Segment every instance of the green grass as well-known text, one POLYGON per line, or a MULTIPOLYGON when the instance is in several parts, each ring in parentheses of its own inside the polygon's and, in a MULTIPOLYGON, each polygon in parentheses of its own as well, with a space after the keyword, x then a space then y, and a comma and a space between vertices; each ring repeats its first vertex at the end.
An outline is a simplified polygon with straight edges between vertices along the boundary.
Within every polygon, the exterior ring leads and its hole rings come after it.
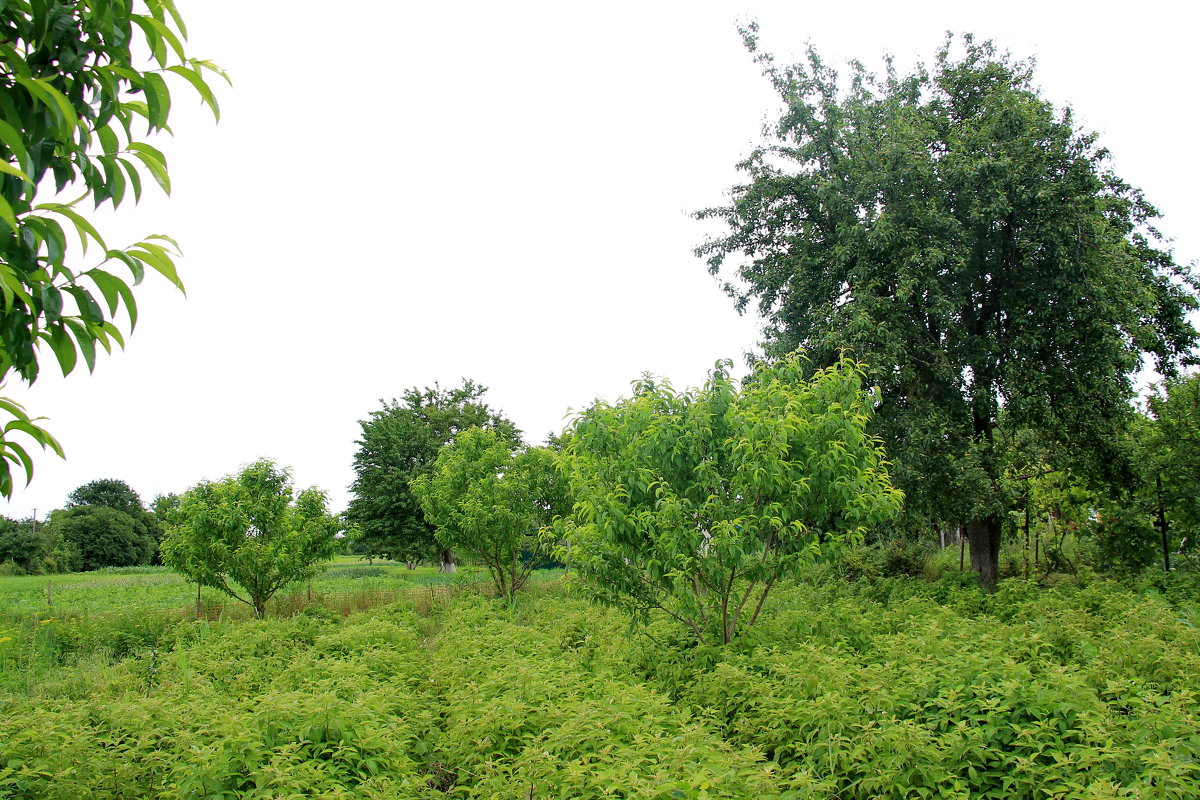
POLYGON ((102 631, 60 618, 46 625, 45 643, 75 641, 79 663, 9 683, 0 696, 0 796, 19 798, 217 797, 428 798, 736 798, 842 800, 944 798, 1189 800, 1200 795, 1200 632, 1164 599, 1104 581, 1046 589, 1012 580, 990 597, 956 576, 933 583, 901 578, 780 587, 758 625, 728 647, 698 647, 692 634, 663 618, 632 637, 622 615, 587 604, 556 584, 538 584, 510 603, 468 592, 433 606, 403 602, 348 616, 319 611, 261 621, 175 621, 155 630, 133 612, 102 631))
MULTIPOLYGON (((46 616, 63 613, 78 614, 106 613, 135 607, 150 610, 174 610, 195 607, 196 587, 165 567, 140 567, 129 570, 103 570, 94 572, 50 575, 0 577, 0 620, 46 616)), ((420 567, 410 571, 402 564, 377 560, 369 563, 352 556, 339 556, 312 583, 314 591, 329 594, 354 593, 368 588, 379 591, 418 586, 440 585, 455 581, 478 581, 485 577, 484 573, 464 566, 455 576, 440 574, 435 567, 420 567)), ((214 590, 204 589, 201 593, 204 602, 209 605, 237 603, 214 590)), ((284 589, 281 596, 308 589, 306 583, 284 589)))

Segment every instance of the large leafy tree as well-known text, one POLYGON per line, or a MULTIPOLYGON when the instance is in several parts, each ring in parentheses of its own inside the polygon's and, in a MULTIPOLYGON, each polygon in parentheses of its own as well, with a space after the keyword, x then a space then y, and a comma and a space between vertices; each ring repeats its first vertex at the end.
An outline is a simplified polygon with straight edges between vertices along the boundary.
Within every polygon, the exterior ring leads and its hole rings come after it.
POLYGON ((78 563, 71 565, 85 571, 108 567, 148 565, 154 557, 156 544, 152 536, 130 515, 110 507, 83 505, 53 511, 48 524, 51 532, 78 553, 78 563))
POLYGON ((202 483, 182 494, 178 506, 168 514, 168 528, 162 544, 163 562, 199 585, 214 588, 252 607, 256 615, 263 618, 269 599, 281 588, 316 575, 321 562, 335 555, 338 520, 328 512, 326 495, 315 487, 296 492, 289 471, 262 459, 219 481, 202 483))
MULTIPOLYGON (((170 192, 165 155, 143 138, 167 127, 172 98, 168 78, 194 89, 217 116, 219 107, 202 71, 219 71, 212 63, 187 57, 182 43, 187 28, 171 0, 11 0, 0 4, 0 384, 12 374, 30 384, 39 376, 39 357, 48 347, 65 376, 81 361, 92 370, 98 346, 107 351, 125 341, 115 319, 123 305, 132 331, 138 316, 131 285, 139 284, 147 268, 157 271, 183 290, 174 262, 179 247, 167 235, 153 235, 127 248, 110 248, 97 228, 82 213, 85 203, 119 205, 130 197, 139 199, 145 177, 170 192), (79 252, 74 255, 65 228, 78 234, 79 252), (64 202, 44 200, 47 194, 66 192, 71 199, 64 202)), ((61 455, 59 443, 19 404, 0 397, 0 410, 8 419, 0 431, 0 495, 12 496, 11 461, 31 479, 34 465, 25 445, 11 437, 18 432, 61 455)))
POLYGON ((578 525, 569 532, 571 568, 594 599, 628 610, 636 623, 658 608, 690 627, 701 642, 728 642, 742 629, 754 623, 771 589, 781 578, 795 575, 824 548, 861 535, 864 529, 896 514, 902 497, 891 485, 880 444, 865 431, 875 400, 864 388, 860 366, 845 359, 809 375, 805 361, 794 354, 773 366, 763 366, 740 387, 727 375, 728 362, 719 365, 703 388, 683 393, 648 378, 636 383, 633 396, 612 405, 598 404, 577 418, 563 459, 575 499, 578 525))
POLYGON ((731 205, 699 213, 728 223, 728 232, 699 248, 714 274, 723 272, 740 311, 754 304, 767 321, 765 349, 776 354, 804 346, 816 366, 834 363, 844 350, 870 365, 870 380, 883 390, 875 429, 885 441, 913 513, 930 522, 966 522, 973 567, 985 586, 994 586, 1005 499, 996 442, 1002 408, 1012 430, 1034 430, 1057 460, 1100 465, 1116 463, 1112 443, 1130 409, 1131 376, 1148 352, 1165 375, 1188 357, 1197 335, 1185 316, 1195 306, 1196 277, 1174 262, 1152 225, 1156 209, 1113 172, 1094 135, 1079 132, 1069 111, 1056 111, 1034 88, 1032 66, 965 37, 958 58, 949 38, 932 65, 901 76, 892 67, 879 79, 855 63, 845 83, 810 49, 806 63, 783 67, 758 50, 753 27, 744 36, 785 105, 769 139, 739 165, 748 181, 733 188, 731 205))
POLYGON ((510 598, 526 584, 533 569, 546 560, 555 542, 548 534, 553 523, 570 512, 568 494, 551 450, 546 447, 517 449, 513 441, 494 430, 474 428, 466 430, 440 451, 431 471, 412 480, 411 489, 421 503, 426 519, 435 526, 437 538, 445 547, 466 554, 486 567, 499 594, 510 598))
POLYGON ((123 481, 116 479, 106 478, 92 481, 78 487, 68 495, 67 507, 104 507, 113 509, 128 516, 132 520, 138 536, 144 539, 151 552, 151 559, 158 555, 158 547, 163 531, 162 525, 157 516, 146 509, 136 491, 123 481))
POLYGON ((430 471, 441 449, 463 431, 473 427, 489 428, 514 445, 520 443, 520 433, 513 423, 481 400, 487 388, 467 379, 457 388, 443 389, 439 386, 407 389, 399 400, 391 400, 360 422, 362 433, 354 459, 355 478, 350 488, 353 494, 345 516, 358 530, 357 545, 371 554, 409 563, 437 557, 445 571, 454 571, 453 551, 437 542, 434 526, 428 521, 409 484, 413 479, 430 471))
POLYGON ((26 573, 33 574, 42 572, 44 568, 44 559, 48 552, 48 539, 39 534, 32 519, 18 521, 0 515, 0 564, 10 562, 26 573))

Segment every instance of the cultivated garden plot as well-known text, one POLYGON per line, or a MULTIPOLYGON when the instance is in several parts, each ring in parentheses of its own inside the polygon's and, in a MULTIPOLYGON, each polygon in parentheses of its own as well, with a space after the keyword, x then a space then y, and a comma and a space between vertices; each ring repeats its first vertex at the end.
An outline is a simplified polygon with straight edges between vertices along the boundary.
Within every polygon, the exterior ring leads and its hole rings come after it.
POLYGON ((0 784, 9 797, 360 797, 963 798, 1188 798, 1200 791, 1199 642, 1193 607, 1137 594, 1108 581, 1048 590, 1011 580, 992 596, 949 576, 933 584, 907 579, 781 587, 758 625, 730 645, 700 645, 688 629, 664 616, 632 635, 624 615, 595 607, 558 584, 542 585, 510 602, 468 592, 440 608, 398 603, 345 617, 318 606, 288 619, 174 622, 157 629, 123 659, 93 651, 21 688, 9 679, 0 710, 0 784))

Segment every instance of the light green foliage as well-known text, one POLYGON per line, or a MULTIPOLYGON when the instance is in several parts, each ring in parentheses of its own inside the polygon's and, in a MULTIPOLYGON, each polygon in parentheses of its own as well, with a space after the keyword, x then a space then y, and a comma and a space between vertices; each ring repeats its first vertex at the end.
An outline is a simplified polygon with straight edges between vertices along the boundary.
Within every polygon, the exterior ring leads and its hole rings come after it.
POLYGON ((1150 599, 1140 599, 1111 584, 1051 592, 1014 580, 990 597, 951 581, 929 585, 903 579, 863 584, 861 595, 835 583, 818 589, 792 589, 780 597, 778 611, 718 663, 672 674, 681 702, 707 711, 732 742, 760 748, 778 765, 780 784, 804 797, 856 800, 921 797, 956 798, 1148 797, 1187 798, 1200 784, 1196 705, 1199 636, 1178 618, 1179 612, 1150 599))
MULTIPOLYGON (((1009 581, 991 596, 964 582, 893 579, 855 585, 780 586, 756 626, 728 647, 698 647, 679 623, 656 613, 645 636, 627 638, 624 617, 558 590, 525 592, 513 602, 467 596, 430 618, 396 606, 335 621, 310 616, 238 623, 179 623, 163 631, 127 614, 127 661, 86 661, 0 698, 0 795, 17 798, 223 797, 424 798, 761 798, 765 800, 1148 798, 1188 800, 1200 793, 1199 644, 1194 606, 1171 606, 1108 583, 1044 590, 1023 581, 1009 581)), ((0 664, 11 630, 0 622, 0 664)))
POLYGON ((163 562, 200 585, 215 588, 253 607, 259 617, 264 615, 267 600, 285 585, 317 574, 321 562, 334 556, 338 521, 327 512, 325 494, 314 487, 296 493, 292 486, 290 472, 262 459, 217 482, 203 482, 181 496, 178 508, 169 515, 167 532, 162 543, 163 562))
POLYGON ((1032 63, 1015 60, 986 42, 948 40, 932 62, 903 76, 892 68, 878 77, 855 61, 843 79, 810 46, 805 62, 784 67, 760 51, 753 27, 744 36, 784 106, 767 142, 739 164, 746 181, 732 189, 731 204, 698 214, 727 223, 726 233, 700 248, 712 271, 731 275, 726 288, 742 310, 755 306, 767 321, 766 350, 776 354, 804 346, 819 367, 850 353, 868 364, 882 397, 874 426, 895 462, 894 475, 918 524, 966 524, 973 566, 987 587, 995 583, 1003 515, 1002 461, 995 449, 1002 409, 1012 430, 1031 429, 1048 442, 1057 468, 1070 464, 1100 471, 1114 462, 1114 434, 1129 411, 1132 377, 1149 353, 1166 376, 1190 360, 1198 336, 1187 315, 1196 307, 1197 278, 1190 268, 1176 263, 1152 225, 1157 213, 1140 192, 1117 177, 1095 135, 1081 132, 1069 111, 1057 111, 1037 90, 1032 63))
POLYGON ((430 474, 412 480, 411 489, 423 508, 425 519, 435 526, 437 540, 447 548, 467 555, 487 568, 499 593, 510 598, 526 584, 533 569, 545 560, 552 543, 548 538, 548 527, 568 509, 564 483, 548 447, 514 449, 514 442, 492 429, 472 428, 460 433, 455 440, 440 451, 430 474))
POLYGON ((866 433, 874 397, 864 389, 861 367, 845 358, 805 379, 809 365, 795 354, 771 366, 762 366, 740 387, 726 375, 729 364, 720 364, 702 389, 680 393, 648 378, 635 384, 634 395, 613 405, 599 404, 576 418, 564 460, 575 496, 579 526, 569 533, 571 567, 585 582, 590 596, 621 607, 643 622, 651 609, 663 609, 690 627, 701 641, 727 642, 754 621, 775 581, 795 574, 822 549, 859 536, 864 528, 896 514, 902 495, 891 487, 879 443, 866 433))
MULTIPOLYGON (((182 44, 187 30, 172 0, 147 0, 138 7, 132 0, 66 0, 53 2, 11 0, 0 7, 0 384, 13 372, 30 384, 38 377, 40 349, 49 347, 65 376, 82 360, 91 371, 98 350, 125 343, 115 318, 123 305, 132 331, 138 316, 131 285, 138 284, 149 267, 183 290, 174 262, 179 247, 170 237, 155 233, 127 248, 110 248, 96 227, 80 212, 87 200, 97 207, 107 201, 115 208, 126 198, 140 199, 143 179, 148 177, 169 193, 170 183, 164 154, 141 138, 167 128, 172 98, 168 80, 189 87, 218 116, 217 102, 202 73, 207 70, 222 74, 212 63, 188 57, 182 44), (67 202, 38 202, 52 174, 55 191, 78 195, 67 202), (77 233, 81 250, 70 260, 66 228, 77 233), (115 267, 129 272, 132 283, 112 273, 115 267), (86 263, 90 243, 96 247, 86 263)), ((34 467, 25 446, 10 437, 18 432, 61 455, 61 447, 19 404, 0 398, 0 411, 10 418, 0 434, 0 495, 10 496, 13 488, 9 462, 19 465, 31 479, 34 467)))

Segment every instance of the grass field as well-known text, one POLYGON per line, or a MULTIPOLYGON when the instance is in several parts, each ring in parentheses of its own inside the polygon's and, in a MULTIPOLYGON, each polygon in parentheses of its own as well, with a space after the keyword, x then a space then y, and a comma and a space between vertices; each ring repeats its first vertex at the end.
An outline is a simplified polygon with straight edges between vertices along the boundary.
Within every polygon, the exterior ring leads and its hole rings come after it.
MULTIPOLYGON (((151 610, 175 610, 195 606, 197 587, 165 567, 133 567, 72 574, 0 577, 0 619, 60 612, 89 614, 124 610, 133 607, 151 610)), ((466 566, 454 575, 440 574, 435 567, 419 567, 409 571, 404 565, 376 559, 370 562, 351 556, 338 556, 312 583, 313 592, 342 595, 365 591, 395 591, 416 587, 482 580, 485 574, 466 566)), ((214 590, 204 589, 201 593, 204 604, 211 607, 224 606, 234 613, 236 602, 214 590)), ((281 592, 281 599, 308 592, 307 583, 281 592)))
POLYGON ((819 799, 1190 800, 1200 795, 1200 637, 1195 606, 1094 578, 1047 588, 1013 579, 989 596, 958 575, 932 582, 892 577, 851 583, 836 579, 778 589, 758 625, 727 647, 697 647, 694 636, 664 618, 633 635, 622 615, 587 604, 554 580, 540 583, 509 604, 468 588, 426 602, 410 598, 346 616, 317 604, 286 618, 213 620, 130 609, 40 621, 21 647, 45 650, 43 661, 0 658, 0 796, 16 798, 505 798, 819 799))

